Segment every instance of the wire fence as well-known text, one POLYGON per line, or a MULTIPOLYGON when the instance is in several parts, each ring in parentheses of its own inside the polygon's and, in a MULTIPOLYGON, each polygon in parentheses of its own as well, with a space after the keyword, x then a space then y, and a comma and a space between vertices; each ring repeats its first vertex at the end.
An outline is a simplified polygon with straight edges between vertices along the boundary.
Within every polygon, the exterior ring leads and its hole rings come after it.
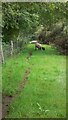
POLYGON ((13 45, 10 44, 12 43, 7 43, 3 42, 2 45, 3 51, 4 61, 8 58, 19 53, 19 52, 23 50, 26 44, 26 43, 22 41, 17 41, 19 42, 13 42, 13 45), (12 49, 12 47, 13 47, 13 48, 12 49))

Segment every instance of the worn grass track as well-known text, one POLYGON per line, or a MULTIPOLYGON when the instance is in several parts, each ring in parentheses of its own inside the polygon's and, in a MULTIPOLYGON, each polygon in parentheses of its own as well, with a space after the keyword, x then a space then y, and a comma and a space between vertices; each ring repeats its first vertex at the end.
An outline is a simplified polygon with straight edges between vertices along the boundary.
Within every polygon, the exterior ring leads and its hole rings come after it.
MULTIPOLYGON (((20 84, 19 82, 19 87, 18 88, 13 95, 12 93, 11 95, 11 91, 8 95, 8 93, 4 93, 2 99, 2 104, 3 102, 2 106, 3 110, 2 108, 2 117, 5 118, 5 116, 9 113, 9 109, 8 109, 12 101, 13 100, 18 96, 21 91, 22 90, 23 90, 28 80, 28 76, 30 72, 31 67, 30 69, 30 67, 28 68, 27 69, 25 72, 22 80, 20 84)), ((29 53, 26 59, 27 59, 27 62, 29 60, 32 55, 32 52, 29 52, 29 53)))
POLYGON ((66 117, 66 57, 63 55, 59 55, 59 54, 55 48, 51 48, 53 47, 47 45, 45 46, 46 50, 44 51, 38 51, 40 50, 35 51, 33 47, 35 46, 31 45, 28 45, 27 49, 24 51, 19 55, 13 58, 7 60, 6 65, 3 66, 3 93, 8 95, 12 95, 16 93, 21 82, 24 77, 25 72, 31 65, 31 70, 28 77, 28 82, 25 86, 24 89, 21 90, 19 95, 14 99, 12 101, 10 106, 9 107, 9 112, 6 117, 9 118, 24 118, 22 117, 29 118, 62 118, 66 117), (29 53, 32 53, 32 56, 31 56, 28 61, 27 57, 29 53))

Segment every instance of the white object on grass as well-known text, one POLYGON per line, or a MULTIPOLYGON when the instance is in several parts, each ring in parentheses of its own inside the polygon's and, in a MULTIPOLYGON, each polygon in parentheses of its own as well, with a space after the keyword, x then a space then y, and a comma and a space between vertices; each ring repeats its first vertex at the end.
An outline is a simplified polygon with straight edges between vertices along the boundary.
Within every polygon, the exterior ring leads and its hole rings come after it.
POLYGON ((31 41, 28 43, 33 44, 37 43, 37 41, 31 41))

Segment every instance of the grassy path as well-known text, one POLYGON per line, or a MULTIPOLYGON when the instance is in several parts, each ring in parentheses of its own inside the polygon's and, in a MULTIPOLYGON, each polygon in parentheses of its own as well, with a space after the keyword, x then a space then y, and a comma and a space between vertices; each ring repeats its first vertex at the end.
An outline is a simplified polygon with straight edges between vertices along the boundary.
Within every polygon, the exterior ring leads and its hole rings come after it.
POLYGON ((9 111, 6 117, 13 118, 24 118, 22 117, 30 118, 34 118, 32 117, 39 118, 37 117, 44 118, 54 118, 65 117, 66 115, 66 57, 62 55, 59 55, 57 51, 53 48, 50 46, 44 46, 46 47, 46 51, 38 51, 40 50, 35 51, 33 47, 35 47, 32 45, 28 45, 28 48, 23 52, 19 55, 14 57, 15 58, 8 59, 6 63, 3 67, 3 93, 6 95, 11 96, 9 95, 14 96, 15 93, 17 93, 19 86, 23 79, 24 82, 24 75, 27 76, 25 73, 28 68, 31 68, 30 72, 28 75, 28 81, 24 88, 25 89, 21 89, 18 95, 12 101, 9 107, 9 111), (31 57, 28 57, 28 56, 30 52, 31 57))
MULTIPOLYGON (((28 81, 28 76, 30 72, 30 68, 31 70, 30 66, 25 72, 23 78, 23 79, 19 85, 18 89, 17 87, 18 90, 13 94, 11 94, 11 90, 9 94, 8 93, 4 93, 3 96, 3 107, 2 105, 3 109, 2 111, 3 115, 2 113, 3 118, 7 115, 9 111, 9 107, 12 101, 13 100, 20 94, 21 90, 23 90, 25 86, 28 81)), ((30 58, 32 54, 29 53, 28 57, 27 55, 27 60, 29 60, 29 58, 30 58)))

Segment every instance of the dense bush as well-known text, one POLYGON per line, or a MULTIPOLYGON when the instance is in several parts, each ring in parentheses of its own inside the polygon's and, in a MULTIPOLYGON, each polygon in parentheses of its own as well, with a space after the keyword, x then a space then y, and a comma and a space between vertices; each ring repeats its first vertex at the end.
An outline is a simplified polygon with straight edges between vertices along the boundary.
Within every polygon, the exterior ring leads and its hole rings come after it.
POLYGON ((67 31, 67 27, 64 23, 60 28, 58 26, 56 30, 56 27, 55 29, 50 36, 50 42, 54 44, 59 50, 61 53, 68 54, 68 38, 67 31), (52 39, 51 40, 51 38, 52 38, 52 39))
POLYGON ((55 46, 58 48, 61 53, 68 54, 68 37, 66 35, 65 37, 59 36, 61 37, 57 37, 54 42, 55 46))
MULTIPOLYGON (((67 37, 68 39, 67 31, 67 27, 65 21, 64 23, 60 22, 62 23, 59 22, 53 25, 51 31, 50 29, 45 32, 48 34, 42 34, 42 30, 41 33, 39 35, 41 38, 44 44, 53 44, 59 49, 60 53, 68 54, 68 49, 67 51, 68 47, 68 41, 67 37)), ((44 32, 43 31, 43 33, 44 33, 44 32)), ((40 41, 41 41, 41 40, 40 39, 40 41)))

